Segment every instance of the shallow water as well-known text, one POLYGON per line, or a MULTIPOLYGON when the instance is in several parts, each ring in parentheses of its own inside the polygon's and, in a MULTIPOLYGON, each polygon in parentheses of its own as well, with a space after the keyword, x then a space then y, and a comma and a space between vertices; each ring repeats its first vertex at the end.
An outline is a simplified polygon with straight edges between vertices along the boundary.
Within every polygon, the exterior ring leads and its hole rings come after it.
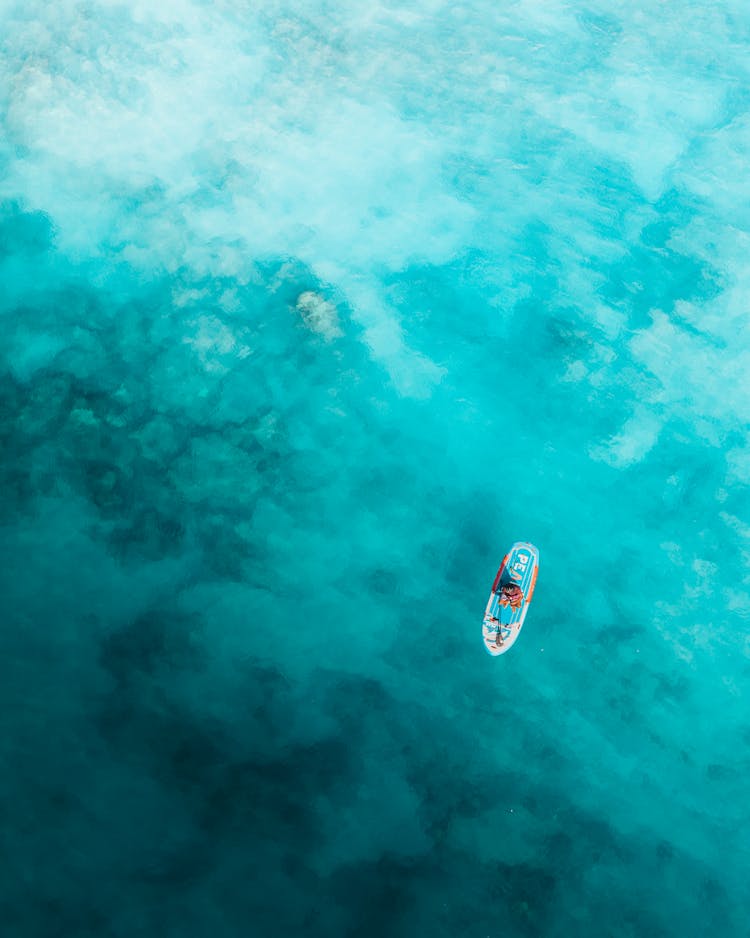
POLYGON ((750 604, 748 240, 750 17, 743 4, 679 2, 643 10, 623 3, 398 4, 173 3, 0 3, 0 313, 2 641, 0 675, 5 930, 13 936, 569 936, 744 935, 747 931, 750 604), (516 538, 534 541, 542 557, 536 595, 518 644, 499 660, 484 654, 479 626, 500 557, 516 538))

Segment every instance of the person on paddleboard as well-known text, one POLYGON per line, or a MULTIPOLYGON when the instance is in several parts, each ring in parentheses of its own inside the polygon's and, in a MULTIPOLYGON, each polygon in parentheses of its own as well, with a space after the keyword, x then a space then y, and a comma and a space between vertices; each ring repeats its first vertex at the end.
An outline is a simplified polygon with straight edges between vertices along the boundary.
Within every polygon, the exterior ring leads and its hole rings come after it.
MULTIPOLYGON (((502 585, 498 593, 498 601, 501 606, 509 606, 514 610, 519 609, 523 603, 524 599, 524 595, 522 589, 514 582, 510 581, 502 585)), ((495 635, 494 645, 498 650, 504 643, 502 628, 498 625, 498 629, 495 635)), ((493 621, 499 621, 493 617, 493 621)))
POLYGON ((524 595, 520 586, 516 583, 511 581, 503 584, 499 592, 499 601, 500 605, 509 605, 513 609, 518 609, 522 604, 524 599, 524 595))

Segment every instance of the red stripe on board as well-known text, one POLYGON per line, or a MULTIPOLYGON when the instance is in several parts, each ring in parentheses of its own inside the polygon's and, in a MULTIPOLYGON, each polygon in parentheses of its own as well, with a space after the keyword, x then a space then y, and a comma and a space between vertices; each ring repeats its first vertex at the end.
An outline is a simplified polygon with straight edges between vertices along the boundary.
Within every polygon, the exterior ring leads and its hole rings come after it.
POLYGON ((496 592, 499 583, 504 569, 507 563, 509 555, 506 554, 497 573, 494 581, 492 587, 491 592, 496 592))
POLYGON ((531 602, 535 588, 538 571, 538 564, 534 571, 531 584, 529 591, 527 602, 531 602))

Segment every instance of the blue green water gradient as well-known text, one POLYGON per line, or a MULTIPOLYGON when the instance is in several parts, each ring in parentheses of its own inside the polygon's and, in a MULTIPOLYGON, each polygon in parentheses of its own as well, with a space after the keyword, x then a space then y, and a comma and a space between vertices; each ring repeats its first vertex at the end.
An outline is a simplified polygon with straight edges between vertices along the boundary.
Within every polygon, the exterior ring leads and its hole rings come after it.
POLYGON ((750 918, 747 776, 750 765, 749 269, 750 13, 740 2, 643 4, 600 2, 314 2, 22 3, 0 2, 0 572, 0 777, 3 933, 14 938, 170 938, 311 936, 469 938, 746 935, 750 918), (484 653, 480 621, 500 558, 516 539, 534 542, 542 558, 534 602, 516 646, 499 660, 484 653))

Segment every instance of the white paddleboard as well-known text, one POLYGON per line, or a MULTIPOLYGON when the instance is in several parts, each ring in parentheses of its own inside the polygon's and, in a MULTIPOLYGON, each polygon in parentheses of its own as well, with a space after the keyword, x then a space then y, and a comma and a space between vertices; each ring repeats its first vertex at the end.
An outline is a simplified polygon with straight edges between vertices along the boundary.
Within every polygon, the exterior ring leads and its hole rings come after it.
POLYGON ((497 656, 506 652, 515 642, 523 625, 534 591, 539 565, 539 553, 536 547, 527 542, 515 542, 504 558, 495 578, 485 612, 482 631, 485 647, 490 655, 497 656), (520 587, 523 597, 519 607, 513 609, 504 599, 501 587, 512 582, 520 587))

